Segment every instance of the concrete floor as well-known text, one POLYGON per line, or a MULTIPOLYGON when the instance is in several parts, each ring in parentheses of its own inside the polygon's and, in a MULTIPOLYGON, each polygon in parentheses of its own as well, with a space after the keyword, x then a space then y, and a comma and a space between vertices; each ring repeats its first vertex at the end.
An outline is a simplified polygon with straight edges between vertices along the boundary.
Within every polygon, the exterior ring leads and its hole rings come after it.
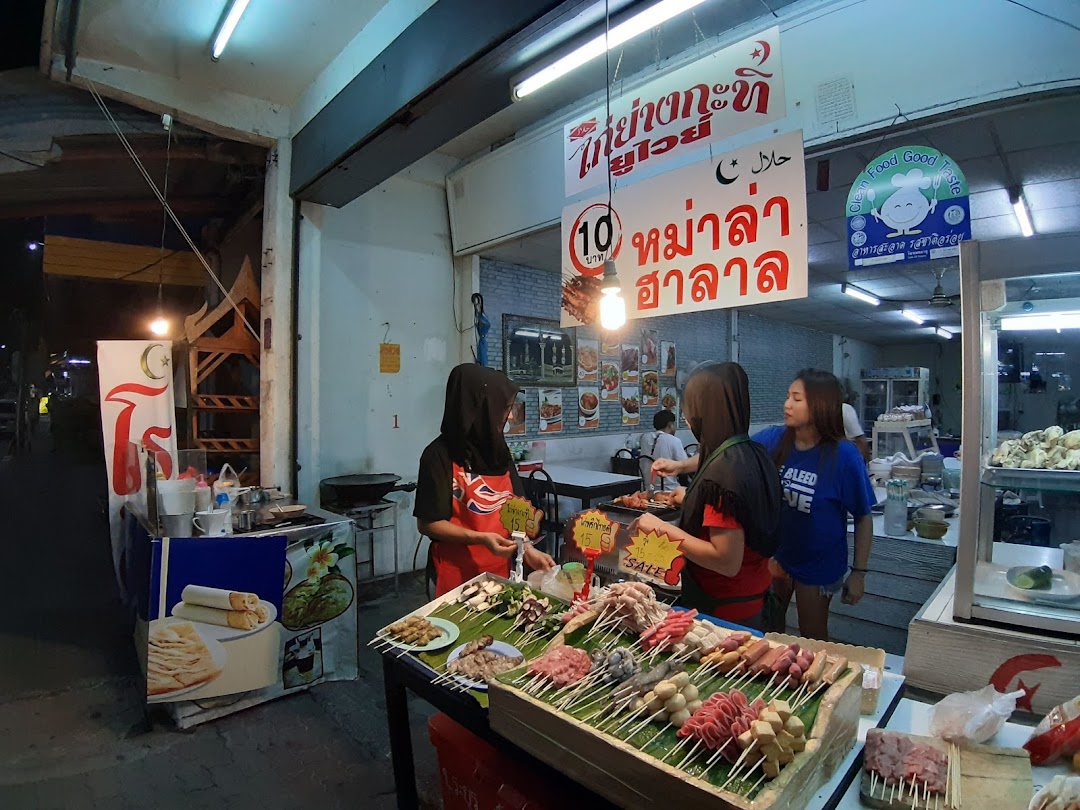
MULTIPOLYGON (((67 455, 51 452, 49 438, 42 434, 31 457, 0 459, 0 506, 5 585, 0 590, 0 806, 3 810, 197 808, 394 808, 379 656, 363 646, 357 682, 327 684, 180 733, 160 717, 144 715, 133 647, 125 617, 116 598, 102 505, 106 497, 104 465, 79 463, 67 455)), ((365 641, 377 628, 425 601, 421 585, 410 580, 397 598, 360 590, 359 635, 365 641)), ((438 772, 425 724, 431 708, 414 700, 411 713, 420 791, 426 805, 438 807, 438 772)))

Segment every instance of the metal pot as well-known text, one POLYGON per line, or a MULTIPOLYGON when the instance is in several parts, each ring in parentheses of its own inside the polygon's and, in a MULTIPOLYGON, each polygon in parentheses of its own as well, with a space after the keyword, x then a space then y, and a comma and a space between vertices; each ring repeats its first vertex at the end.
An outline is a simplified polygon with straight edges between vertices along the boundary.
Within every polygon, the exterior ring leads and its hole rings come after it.
POLYGON ((250 507, 259 505, 268 502, 270 499, 269 494, 266 490, 259 487, 252 487, 240 493, 238 499, 241 505, 250 507))
POLYGON ((401 476, 393 474, 354 474, 325 479, 320 484, 320 502, 324 505, 331 504, 346 505, 377 503, 391 491, 413 491, 416 487, 415 482, 400 484, 401 476))

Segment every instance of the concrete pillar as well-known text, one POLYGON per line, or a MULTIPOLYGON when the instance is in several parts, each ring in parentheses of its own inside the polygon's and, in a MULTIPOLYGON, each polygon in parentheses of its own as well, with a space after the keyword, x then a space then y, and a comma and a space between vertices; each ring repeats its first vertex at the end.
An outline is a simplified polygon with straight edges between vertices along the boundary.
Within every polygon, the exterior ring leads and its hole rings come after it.
POLYGON ((263 341, 260 373, 260 467, 261 483, 266 486, 279 486, 287 490, 292 486, 295 460, 292 456, 292 437, 294 398, 292 371, 296 337, 292 314, 295 291, 293 287, 294 227, 294 203, 288 191, 292 142, 285 138, 277 141, 268 153, 264 195, 263 228, 261 331, 263 341))

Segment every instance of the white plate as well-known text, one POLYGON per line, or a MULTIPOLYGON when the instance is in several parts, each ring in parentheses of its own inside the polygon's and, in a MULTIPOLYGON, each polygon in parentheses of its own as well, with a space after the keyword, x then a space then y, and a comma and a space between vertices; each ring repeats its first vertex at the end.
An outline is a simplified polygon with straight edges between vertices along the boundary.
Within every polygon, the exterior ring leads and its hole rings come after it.
POLYGON ((1022 595, 1027 601, 1052 605, 1071 602, 1080 599, 1080 575, 1072 572, 1061 570, 1053 570, 1050 589, 1024 589, 1016 587, 1013 582, 1016 576, 1023 571, 1029 570, 1034 566, 1015 566, 1008 569, 1006 573, 1006 579, 1014 594, 1022 595))
MULTIPOLYGON (((147 703, 170 702, 179 696, 193 692, 215 681, 224 671, 227 661, 227 654, 224 647, 215 638, 210 638, 203 634, 203 630, 207 625, 192 622, 199 625, 199 632, 213 660, 219 671, 213 678, 188 687, 157 695, 147 696, 147 703)), ((190 621, 174 617, 163 620, 167 622, 184 621, 190 621)))
MULTIPOLYGON (((273 604, 261 599, 260 603, 268 612, 268 619, 251 630, 244 630, 201 622, 196 620, 186 619, 170 615, 171 619, 190 621, 198 626, 199 632, 204 638, 208 637, 220 641, 227 641, 247 636, 261 631, 273 624, 277 617, 277 609, 273 604)), ((172 609, 171 614, 181 603, 177 603, 172 609)))
POLYGON ((430 642, 426 645, 420 646, 398 642, 385 634, 386 628, 382 628, 378 634, 393 646, 411 652, 430 652, 442 649, 450 645, 457 640, 460 634, 460 628, 452 622, 438 617, 426 617, 431 624, 442 630, 443 634, 430 642))
MULTIPOLYGON (((514 657, 523 655, 518 649, 507 643, 499 641, 495 641, 485 649, 497 654, 508 657, 514 657)), ((461 676, 455 675, 453 679, 470 688, 480 691, 487 691, 488 687, 487 683, 474 681, 461 676)), ((460 657, 461 652, 467 645, 463 644, 458 647, 449 654, 447 661, 447 665, 460 657)))

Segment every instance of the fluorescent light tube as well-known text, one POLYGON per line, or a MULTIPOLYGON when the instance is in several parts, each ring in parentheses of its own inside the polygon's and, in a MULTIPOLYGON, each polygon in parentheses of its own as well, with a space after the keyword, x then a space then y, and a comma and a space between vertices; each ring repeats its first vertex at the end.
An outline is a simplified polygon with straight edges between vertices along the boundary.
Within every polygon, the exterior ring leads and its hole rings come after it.
POLYGON ((918 325, 922 325, 926 320, 910 310, 902 309, 899 313, 907 319, 918 325))
POLYGON ((881 299, 859 288, 849 284, 845 283, 842 286, 842 292, 845 294, 875 306, 880 305, 881 299))
POLYGON ((1002 317, 1000 327, 1002 331, 1054 330, 1069 329, 1080 329, 1080 312, 1061 312, 1050 314, 1007 317, 1002 317))
POLYGON ((935 330, 936 335, 945 339, 950 339, 953 337, 953 333, 946 329, 938 326, 935 330))
POLYGON ((701 4, 705 0, 662 0, 654 5, 610 29, 606 38, 603 33, 546 67, 527 77, 513 88, 512 95, 515 100, 521 99, 592 60, 604 54, 606 50, 616 48, 637 36, 662 24, 672 18, 701 4))
POLYGON ((1034 234, 1034 231, 1027 204, 1022 192, 1018 190, 1015 194, 1011 195, 1012 206, 1023 236, 1030 237, 1034 234))
POLYGON ((251 0, 231 0, 231 4, 214 38, 212 47, 211 56, 214 61, 219 60, 248 5, 251 0))

